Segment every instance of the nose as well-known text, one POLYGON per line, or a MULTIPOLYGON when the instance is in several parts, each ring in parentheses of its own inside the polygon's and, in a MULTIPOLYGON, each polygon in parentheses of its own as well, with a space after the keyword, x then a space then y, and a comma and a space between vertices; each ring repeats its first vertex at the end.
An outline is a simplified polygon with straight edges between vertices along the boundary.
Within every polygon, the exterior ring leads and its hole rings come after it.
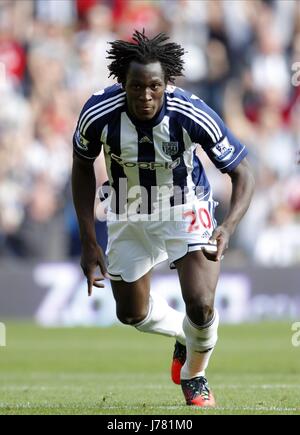
POLYGON ((141 91, 141 93, 139 97, 140 101, 142 101, 147 102, 152 100, 151 91, 151 89, 149 88, 145 88, 145 89, 141 91))

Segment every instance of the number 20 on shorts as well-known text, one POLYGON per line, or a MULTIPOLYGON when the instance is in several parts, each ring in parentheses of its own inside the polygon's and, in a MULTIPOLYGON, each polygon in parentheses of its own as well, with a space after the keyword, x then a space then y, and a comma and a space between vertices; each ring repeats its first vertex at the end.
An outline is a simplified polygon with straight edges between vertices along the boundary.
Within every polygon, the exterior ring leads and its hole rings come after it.
POLYGON ((183 215, 185 219, 189 219, 189 225, 187 231, 189 233, 191 233, 195 231, 198 231, 200 228, 209 229, 212 227, 212 223, 210 215, 206 208, 202 207, 197 210, 198 211, 190 210, 186 211, 183 215))

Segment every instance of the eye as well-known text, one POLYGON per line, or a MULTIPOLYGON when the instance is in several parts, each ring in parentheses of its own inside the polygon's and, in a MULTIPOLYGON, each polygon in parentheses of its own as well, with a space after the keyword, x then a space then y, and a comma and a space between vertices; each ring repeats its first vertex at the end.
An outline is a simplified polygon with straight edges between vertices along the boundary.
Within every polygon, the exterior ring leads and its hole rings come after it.
POLYGON ((160 89, 161 85, 157 83, 155 85, 154 83, 151 87, 154 91, 155 89, 155 91, 160 89))

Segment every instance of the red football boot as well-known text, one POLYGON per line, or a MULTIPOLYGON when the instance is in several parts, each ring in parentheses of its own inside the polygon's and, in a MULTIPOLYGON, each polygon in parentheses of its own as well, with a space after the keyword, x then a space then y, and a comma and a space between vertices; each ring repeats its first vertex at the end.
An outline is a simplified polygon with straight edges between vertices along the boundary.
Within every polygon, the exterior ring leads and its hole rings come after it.
POLYGON ((201 376, 197 377, 187 380, 181 380, 182 390, 186 400, 186 404, 189 405, 201 407, 215 407, 215 400, 209 388, 208 383, 205 377, 201 376))
POLYGON ((171 376, 172 380, 175 384, 180 385, 180 375, 181 369, 184 364, 186 360, 186 346, 183 345, 177 341, 176 340, 174 351, 172 364, 171 369, 171 376))

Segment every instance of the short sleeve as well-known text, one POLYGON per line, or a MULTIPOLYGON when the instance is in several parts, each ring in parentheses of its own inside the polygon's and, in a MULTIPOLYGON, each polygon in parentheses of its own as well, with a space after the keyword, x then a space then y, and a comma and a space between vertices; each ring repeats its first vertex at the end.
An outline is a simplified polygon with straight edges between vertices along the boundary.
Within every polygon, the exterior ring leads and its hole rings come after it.
POLYGON ((246 148, 235 136, 225 124, 221 118, 209 106, 199 99, 192 102, 197 108, 197 116, 201 121, 194 124, 193 135, 193 140, 201 145, 203 149, 214 164, 221 172, 226 173, 231 171, 245 158, 248 153, 246 148))
POLYGON ((76 154, 80 157, 85 159, 94 160, 98 157, 101 151, 102 145, 100 140, 96 140, 92 138, 89 134, 83 135, 80 131, 78 127, 77 127, 75 132, 73 136, 73 148, 76 154))
POLYGON ((98 123, 92 123, 89 125, 86 120, 87 120, 87 114, 91 109, 91 98, 85 105, 82 110, 78 121, 76 129, 73 136, 73 148, 75 153, 80 157, 84 159, 94 160, 98 157, 100 153, 102 148, 102 144, 100 139, 102 130, 98 123))

